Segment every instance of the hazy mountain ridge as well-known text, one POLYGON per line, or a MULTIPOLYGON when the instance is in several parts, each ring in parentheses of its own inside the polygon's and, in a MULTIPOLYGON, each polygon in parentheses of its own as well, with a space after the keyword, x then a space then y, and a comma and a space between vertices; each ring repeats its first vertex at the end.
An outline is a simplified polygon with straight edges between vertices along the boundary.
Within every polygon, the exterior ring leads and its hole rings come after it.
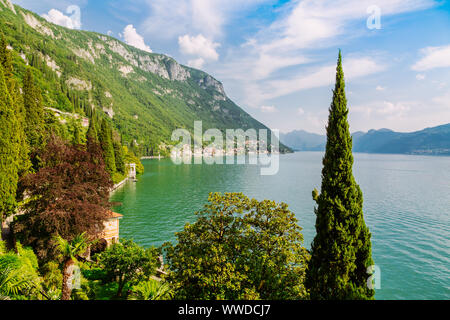
MULTIPOLYGON (((450 124, 429 128, 419 131, 408 133, 395 132, 389 129, 371 130, 367 133, 361 132, 356 132, 352 134, 353 140, 353 152, 372 153, 397 154, 450 155, 450 124)), ((281 142, 298 151, 325 151, 326 136, 308 133, 304 131, 295 131, 281 135, 281 142)))
MULTIPOLYGON (((7 0, 0 0, 0 27, 14 53, 14 63, 18 77, 27 64, 37 57, 45 65, 35 73, 43 91, 44 105, 71 112, 71 104, 60 92, 62 87, 67 86, 77 98, 94 109, 104 112, 123 136, 126 143, 135 140, 140 145, 155 146, 170 142, 171 132, 177 128, 186 128, 192 130, 195 121, 202 120, 204 129, 217 128, 221 130, 239 128, 246 130, 250 128, 267 129, 267 127, 253 118, 227 97, 222 84, 213 77, 204 72, 180 64, 172 58, 165 55, 145 52, 128 45, 112 37, 88 31, 73 30, 52 24, 35 14, 18 6, 14 6, 7 0), (50 70, 55 75, 47 76, 44 69, 50 70)), ((281 145, 282 152, 287 150, 281 145)))
POLYGON ((326 137, 322 135, 312 133, 302 130, 296 130, 285 134, 281 133, 280 136, 280 140, 286 145, 297 151, 320 151, 325 150, 326 141, 326 137))

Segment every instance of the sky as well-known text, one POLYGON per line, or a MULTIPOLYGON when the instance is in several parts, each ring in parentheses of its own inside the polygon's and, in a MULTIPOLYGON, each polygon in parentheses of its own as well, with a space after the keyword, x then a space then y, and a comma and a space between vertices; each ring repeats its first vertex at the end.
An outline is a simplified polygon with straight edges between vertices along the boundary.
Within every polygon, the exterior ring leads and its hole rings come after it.
POLYGON ((385 128, 403 132, 409 132, 450 122, 450 0, 294 0, 290 1, 258 0, 12 0, 17 4, 41 15, 50 21, 70 28, 94 31, 107 34, 145 51, 166 54, 183 64, 204 70, 223 83, 228 96, 251 115, 271 128, 285 132, 300 130, 324 134, 334 83, 338 50, 342 49, 351 132, 385 128))

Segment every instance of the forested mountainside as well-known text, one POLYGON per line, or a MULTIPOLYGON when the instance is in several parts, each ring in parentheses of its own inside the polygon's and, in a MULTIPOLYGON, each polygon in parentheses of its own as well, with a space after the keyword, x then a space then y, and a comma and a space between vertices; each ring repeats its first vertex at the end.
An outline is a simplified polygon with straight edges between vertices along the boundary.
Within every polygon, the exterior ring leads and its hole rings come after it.
MULTIPOLYGON (((93 32, 73 30, 52 24, 36 14, 11 3, 7 0, 0 0, 0 29, 13 53, 14 71, 20 83, 27 65, 32 65, 35 78, 41 90, 45 107, 55 108, 67 112, 73 112, 91 117, 93 110, 105 117, 109 117, 113 126, 119 131, 125 144, 139 146, 141 155, 152 155, 160 152, 160 145, 169 144, 172 131, 177 128, 192 130, 195 120, 203 120, 203 129, 214 128, 223 129, 243 128, 266 129, 268 128, 253 118, 227 97, 221 83, 204 72, 181 65, 171 58, 162 54, 148 53, 127 45, 112 37, 93 32)), ((282 144, 279 151, 289 151, 282 144)))
MULTIPOLYGON (((389 129, 371 130, 368 132, 356 132, 352 134, 353 140, 353 152, 374 153, 399 154, 447 155, 450 155, 450 124, 425 129, 420 131, 408 133, 395 132, 389 129)), ((294 131, 289 133, 281 135, 280 139, 283 143, 292 148, 299 151, 325 151, 326 136, 308 133, 304 131, 294 131)))

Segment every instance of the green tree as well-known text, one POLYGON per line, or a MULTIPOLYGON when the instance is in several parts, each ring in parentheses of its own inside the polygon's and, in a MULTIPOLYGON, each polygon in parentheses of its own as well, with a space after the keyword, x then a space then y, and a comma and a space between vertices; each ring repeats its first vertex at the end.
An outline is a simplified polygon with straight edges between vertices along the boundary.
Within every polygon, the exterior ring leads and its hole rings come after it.
POLYGON ((132 287, 132 292, 128 300, 170 300, 173 295, 173 293, 170 288, 167 282, 152 279, 148 281, 143 281, 132 287))
POLYGON ((27 136, 27 140, 31 150, 41 146, 44 141, 44 111, 42 103, 42 98, 39 87, 35 85, 34 78, 30 68, 27 68, 26 74, 25 74, 23 82, 24 87, 23 88, 24 105, 26 114, 25 131, 27 136))
POLYGON ((345 94, 345 84, 341 52, 339 52, 335 89, 331 106, 327 129, 327 142, 325 155, 323 160, 322 183, 320 195, 316 189, 313 196, 318 205, 316 209, 316 235, 311 247, 311 258, 307 273, 307 279, 306 284, 312 299, 371 299, 374 295, 374 291, 368 288, 367 283, 370 274, 367 273, 367 268, 372 265, 370 233, 364 222, 362 191, 355 181, 352 171, 353 162, 352 147, 352 138, 349 131, 347 102, 345 94))
POLYGON ((155 248, 144 249, 131 240, 127 240, 121 239, 119 243, 115 243, 105 251, 99 255, 98 262, 107 273, 107 276, 110 281, 116 281, 118 286, 116 296, 119 298, 127 298, 123 293, 125 286, 130 285, 135 285, 141 281, 148 281, 152 276, 156 274, 156 269, 160 266, 159 257, 159 251, 155 248))
POLYGON ((77 236, 71 241, 67 241, 60 236, 58 236, 54 239, 58 246, 58 250, 63 261, 63 270, 62 293, 61 300, 70 300, 73 286, 71 281, 72 281, 73 268, 75 264, 76 265, 78 257, 84 254, 87 250, 90 244, 87 238, 85 233, 77 236))
POLYGON ((90 118, 89 127, 87 133, 87 142, 92 141, 97 143, 99 138, 98 139, 97 124, 97 118, 95 114, 90 118))
POLYGON ((127 146, 123 146, 123 150, 124 158, 125 163, 128 164, 135 163, 136 165, 136 172, 137 174, 141 174, 144 173, 144 167, 141 162, 139 158, 133 154, 131 150, 129 150, 127 146))
POLYGON ((20 294, 21 291, 26 290, 31 287, 30 280, 22 278, 18 270, 13 268, 12 263, 0 262, 0 300, 9 300, 13 297, 20 294))
POLYGON ((40 299, 43 297, 41 293, 41 279, 38 272, 38 263, 37 258, 32 249, 28 248, 23 248, 19 242, 17 245, 16 252, 6 252, 6 250, 0 250, 5 252, 0 253, 0 300, 5 299, 40 299))
POLYGON ((107 121, 103 120, 101 124, 101 131, 99 137, 100 143, 103 151, 103 155, 107 171, 112 175, 116 172, 116 168, 115 159, 114 149, 112 141, 112 133, 111 128, 107 121))
POLYGON ((83 134, 83 129, 81 123, 79 119, 72 118, 69 122, 69 128, 71 135, 71 142, 75 145, 85 144, 85 137, 83 134))
POLYGON ((240 193, 229 193, 223 194, 216 193, 209 196, 209 202, 202 211, 196 213, 199 219, 193 224, 187 224, 182 232, 177 234, 177 242, 175 246, 169 243, 164 246, 167 251, 167 259, 170 272, 167 278, 173 289, 176 299, 225 299, 229 300, 242 299, 266 299, 273 300, 302 299, 306 297, 306 291, 303 284, 306 266, 309 258, 307 251, 302 245, 303 237, 294 215, 284 203, 277 204, 273 201, 265 200, 260 202, 254 199, 250 199, 240 193))
POLYGON ((63 279, 63 275, 59 267, 58 262, 54 261, 50 261, 42 266, 41 270, 43 277, 43 281, 42 286, 50 300, 60 300, 61 296, 61 291, 63 279))
POLYGON ((0 151, 0 221, 14 213, 16 208, 16 195, 18 180, 18 173, 20 164, 19 157, 21 148, 17 133, 19 129, 16 114, 13 106, 11 97, 7 89, 3 72, 3 67, 0 63, 0 151))
POLYGON ((11 89, 10 85, 12 84, 13 76, 13 71, 12 56, 11 52, 7 47, 8 45, 6 40, 4 34, 0 34, 0 63, 2 64, 4 71, 4 76, 6 80, 7 86, 9 90, 11 89))
POLYGON ((116 168, 117 172, 124 174, 126 170, 125 161, 123 152, 123 148, 119 139, 113 139, 113 144, 115 160, 116 168))
POLYGON ((17 81, 14 77, 13 72, 12 56, 11 52, 7 47, 7 43, 3 33, 0 37, 0 63, 3 67, 6 86, 11 97, 12 105, 15 111, 17 122, 17 128, 16 133, 20 148, 18 160, 18 168, 19 176, 22 176, 28 172, 31 166, 31 163, 29 159, 29 147, 26 138, 25 132, 23 128, 25 127, 25 118, 26 116, 24 106, 23 98, 17 81))

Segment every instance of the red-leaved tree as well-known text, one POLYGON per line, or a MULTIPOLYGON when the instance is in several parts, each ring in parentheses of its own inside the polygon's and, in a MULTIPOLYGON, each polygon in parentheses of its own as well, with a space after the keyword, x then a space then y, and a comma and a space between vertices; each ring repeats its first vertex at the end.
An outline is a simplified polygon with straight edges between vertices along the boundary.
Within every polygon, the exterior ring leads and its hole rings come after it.
POLYGON ((79 145, 72 145, 55 136, 51 136, 47 144, 40 152, 39 156, 41 163, 39 171, 28 175, 21 180, 20 185, 21 190, 25 196, 24 214, 17 217, 13 225, 13 229, 16 236, 24 245, 32 246, 40 259, 45 260, 54 258, 56 245, 53 240, 54 236, 58 235, 69 242, 84 232, 93 239, 103 228, 103 223, 107 217, 110 209, 109 196, 112 183, 109 173, 105 169, 100 146, 90 141, 87 146, 79 145))

